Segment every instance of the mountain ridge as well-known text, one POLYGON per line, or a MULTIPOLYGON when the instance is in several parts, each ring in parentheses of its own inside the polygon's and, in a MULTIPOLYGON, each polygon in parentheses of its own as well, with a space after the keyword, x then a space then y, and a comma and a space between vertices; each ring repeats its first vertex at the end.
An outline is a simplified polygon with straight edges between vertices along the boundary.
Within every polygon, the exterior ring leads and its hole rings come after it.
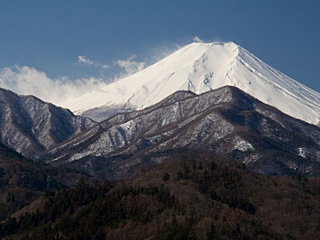
POLYGON ((173 154, 190 150, 217 154, 235 159, 244 163, 256 171, 269 174, 293 174, 298 172, 309 175, 317 174, 318 157, 320 153, 320 129, 316 126, 308 124, 301 120, 293 118, 281 112, 274 107, 265 104, 236 87, 227 86, 198 95, 191 92, 182 91, 175 93, 159 103, 142 110, 117 114, 95 125, 89 129, 77 135, 73 135, 69 140, 43 152, 36 156, 37 159, 44 159, 54 165, 69 165, 93 175, 104 168, 109 178, 122 178, 127 176, 126 174, 141 165, 151 165, 160 163, 173 154))
POLYGON ((42 151, 60 142, 64 141, 73 133, 81 132, 94 124, 92 120, 87 118, 75 116, 70 110, 54 106, 53 104, 44 102, 38 98, 33 96, 21 96, 11 91, 0 88, 0 139, 2 143, 27 157, 30 157, 37 152, 42 151))

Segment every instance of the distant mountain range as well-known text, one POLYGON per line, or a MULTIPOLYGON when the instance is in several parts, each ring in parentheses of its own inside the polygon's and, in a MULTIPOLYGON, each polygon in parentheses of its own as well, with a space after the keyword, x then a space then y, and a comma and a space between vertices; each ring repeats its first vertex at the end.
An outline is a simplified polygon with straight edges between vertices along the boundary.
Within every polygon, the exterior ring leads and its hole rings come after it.
POLYGON ((180 91, 173 94, 159 103, 143 110, 126 113, 120 113, 78 134, 74 134, 69 140, 54 146, 45 151, 35 155, 37 159, 41 159, 56 165, 65 164, 94 175, 104 174, 109 178, 121 178, 129 176, 142 166, 147 167, 164 161, 169 156, 190 150, 195 151, 212 153, 233 158, 245 164, 250 168, 262 173, 271 174, 287 174, 302 173, 308 175, 318 175, 320 151, 320 131, 318 127, 293 118, 281 112, 275 108, 265 104, 242 91, 234 87, 224 87, 198 95, 188 91, 180 91))
POLYGON ((189 90, 197 94, 225 86, 234 86, 240 89, 267 104, 274 106, 284 113, 312 124, 318 124, 320 120, 320 94, 271 67, 240 46, 232 42, 225 43, 193 43, 182 48, 167 57, 147 68, 135 74, 108 85, 96 91, 88 93, 65 104, 69 108, 76 114, 88 117, 100 121, 120 111, 139 110, 157 103, 177 91, 182 90, 189 90))

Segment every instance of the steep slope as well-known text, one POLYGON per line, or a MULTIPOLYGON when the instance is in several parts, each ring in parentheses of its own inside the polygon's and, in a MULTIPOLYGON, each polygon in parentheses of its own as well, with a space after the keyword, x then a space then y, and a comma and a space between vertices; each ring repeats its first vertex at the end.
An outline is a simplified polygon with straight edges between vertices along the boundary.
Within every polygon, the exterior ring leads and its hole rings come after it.
POLYGON ((0 88, 0 141, 4 144, 17 151, 25 156, 31 156, 36 153, 47 149, 58 143, 65 141, 72 134, 78 133, 88 128, 94 124, 92 120, 82 117, 74 116, 69 110, 57 107, 49 103, 46 103, 35 97, 31 96, 20 96, 10 91, 0 88))
POLYGON ((233 87, 224 87, 199 95, 183 91, 177 92, 154 106, 135 112, 118 114, 73 137, 69 141, 62 143, 38 156, 38 159, 45 159, 56 165, 66 164, 93 174, 105 168, 104 174, 111 178, 122 178, 134 173, 135 169, 144 165, 149 166, 163 161, 170 155, 188 150, 214 153, 237 159, 257 171, 269 174, 293 173, 297 172, 311 175, 319 173, 318 162, 320 154, 320 129, 315 126, 293 118, 270 106, 266 105, 242 91, 233 87))
POLYGON ((171 94, 179 90, 189 90, 198 94, 227 85, 237 87, 265 103, 273 106, 287 114, 305 121, 312 124, 318 124, 320 119, 320 94, 297 82, 266 64, 246 50, 232 42, 226 43, 193 43, 182 48, 169 56, 149 67, 133 75, 111 84, 97 91, 86 94, 64 105, 69 108, 76 114, 92 117, 93 119, 102 120, 118 111, 123 111, 137 109, 141 109, 152 105, 162 100, 171 94))

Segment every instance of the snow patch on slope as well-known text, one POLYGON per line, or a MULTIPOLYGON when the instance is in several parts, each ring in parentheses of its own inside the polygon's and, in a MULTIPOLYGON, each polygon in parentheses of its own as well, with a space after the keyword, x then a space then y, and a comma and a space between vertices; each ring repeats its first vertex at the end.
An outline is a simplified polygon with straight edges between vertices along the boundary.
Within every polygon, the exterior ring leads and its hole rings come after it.
POLYGON ((250 145, 252 144, 242 139, 237 139, 233 148, 233 150, 238 150, 244 152, 249 151, 247 150, 252 150, 254 149, 252 145, 250 145))

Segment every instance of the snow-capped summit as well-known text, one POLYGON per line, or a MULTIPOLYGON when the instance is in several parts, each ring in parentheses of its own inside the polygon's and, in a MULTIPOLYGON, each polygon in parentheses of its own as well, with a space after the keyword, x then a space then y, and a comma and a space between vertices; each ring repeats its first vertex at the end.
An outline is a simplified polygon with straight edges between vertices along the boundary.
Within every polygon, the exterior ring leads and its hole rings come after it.
POLYGON ((101 120, 114 111, 130 109, 141 109, 147 107, 156 103, 173 93, 179 90, 190 90, 198 94, 227 85, 233 86, 237 87, 265 103, 273 106, 285 113, 294 117, 313 124, 319 124, 320 120, 320 93, 313 90, 296 81, 266 64, 243 48, 232 42, 226 43, 192 43, 182 48, 158 62, 130 76, 101 88, 99 92, 90 92, 66 104, 75 114, 79 114, 101 120))

